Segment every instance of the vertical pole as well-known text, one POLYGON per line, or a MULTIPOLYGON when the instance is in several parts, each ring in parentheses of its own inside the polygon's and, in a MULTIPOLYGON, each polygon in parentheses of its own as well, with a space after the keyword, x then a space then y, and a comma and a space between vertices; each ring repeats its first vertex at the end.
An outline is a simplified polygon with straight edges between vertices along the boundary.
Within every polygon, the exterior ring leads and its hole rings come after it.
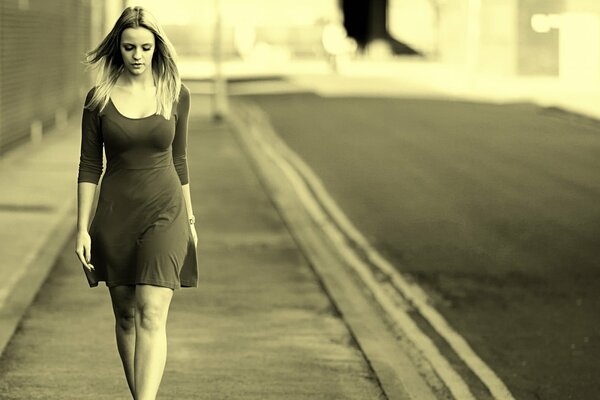
MULTIPOLYGON (((0 160, 2 160, 4 152, 4 131, 2 122, 3 120, 3 113, 4 101, 2 101, 3 96, 0 96, 0 160)), ((2 92, 4 84, 3 85, 4 81, 2 67, 3 62, 0 59, 0 93, 2 92)), ((4 45, 5 47, 4 40, 1 39, 2 34, 2 28, 0 25, 0 54, 5 52, 4 45)), ((4 11, 4 7, 0 7, 0 23, 2 23, 4 19, 3 15, 4 11)))
POLYGON ((226 83, 222 69, 222 16, 220 0, 214 0, 215 12, 215 24, 213 50, 214 69, 213 86, 213 119, 218 120, 222 120, 227 112, 227 102, 226 83))

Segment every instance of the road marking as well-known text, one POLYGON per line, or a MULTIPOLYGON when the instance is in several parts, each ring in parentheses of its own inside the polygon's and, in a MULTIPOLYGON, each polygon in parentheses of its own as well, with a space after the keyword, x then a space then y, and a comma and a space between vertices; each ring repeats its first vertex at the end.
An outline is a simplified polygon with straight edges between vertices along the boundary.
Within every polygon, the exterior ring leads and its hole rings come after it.
POLYGON ((392 284, 404 298, 408 300, 418 311, 421 315, 447 343, 488 389, 496 400, 515 400, 508 388, 486 363, 478 356, 463 337, 453 329, 438 311, 430 305, 427 295, 418 285, 411 283, 373 248, 345 215, 327 192, 321 182, 308 165, 282 141, 273 129, 265 112, 256 106, 248 104, 248 110, 255 123, 250 130, 255 140, 269 157, 285 172, 310 213, 339 248, 340 254, 344 256, 374 295, 377 300, 399 326, 423 353, 456 399, 465 400, 474 398, 463 379, 455 372, 428 336, 421 331, 412 319, 392 302, 369 266, 356 255, 356 248, 360 249, 377 270, 378 274, 383 274, 383 280, 392 284), (333 222, 326 215, 331 215, 333 222))

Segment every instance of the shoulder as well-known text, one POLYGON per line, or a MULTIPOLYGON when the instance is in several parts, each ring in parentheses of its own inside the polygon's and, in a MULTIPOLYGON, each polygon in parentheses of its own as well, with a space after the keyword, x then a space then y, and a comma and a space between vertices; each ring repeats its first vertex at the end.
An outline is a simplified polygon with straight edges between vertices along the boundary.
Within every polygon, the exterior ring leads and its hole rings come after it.
POLYGON ((179 101, 181 102, 185 102, 185 101, 189 102, 190 95, 190 91, 188 87, 183 83, 181 83, 181 86, 179 96, 179 101))
POLYGON ((96 90, 96 86, 92 86, 88 91, 86 95, 86 100, 88 100, 92 98, 96 90))
POLYGON ((189 112, 190 106, 190 98, 191 94, 189 89, 186 85, 182 83, 181 86, 179 96, 177 103, 176 110, 177 115, 184 114, 189 112))
POLYGON ((96 91, 96 86, 93 86, 93 87, 89 89, 86 95, 84 104, 84 108, 90 108, 91 106, 91 101, 96 91))

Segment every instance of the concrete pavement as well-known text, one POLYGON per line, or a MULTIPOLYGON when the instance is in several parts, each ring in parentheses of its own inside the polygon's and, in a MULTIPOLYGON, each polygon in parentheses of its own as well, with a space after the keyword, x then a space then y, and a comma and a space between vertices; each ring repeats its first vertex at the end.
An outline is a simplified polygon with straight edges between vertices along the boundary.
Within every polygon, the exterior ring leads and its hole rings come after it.
POLYGON ((0 160, 0 184, 3 189, 0 193, 0 271, 0 353, 12 335, 21 316, 37 292, 75 224, 76 178, 76 166, 78 162, 79 136, 76 132, 79 128, 80 121, 78 117, 72 117, 67 125, 57 127, 44 135, 43 141, 36 143, 30 142, 3 156, 0 160))
MULTIPOLYGON (((408 394, 400 384, 394 393, 385 393, 366 353, 338 309, 275 209, 250 163, 235 140, 228 125, 213 125, 200 110, 208 111, 208 103, 194 96, 188 152, 192 193, 199 237, 200 287, 176 291, 169 318, 169 356, 159 398, 186 399, 408 399, 408 394)), ((79 147, 79 121, 76 117, 67 128, 36 147, 26 148, 5 160, 0 175, 4 183, 20 189, 3 193, 5 204, 30 205, 25 211, 11 209, 2 211, 2 254, 13 254, 13 262, 2 265, 4 298, 1 329, 5 344, 0 362, 0 398, 13 399, 108 399, 129 398, 114 342, 112 313, 106 287, 89 288, 74 251, 76 171, 79 147), (20 173, 26 178, 17 185, 13 178, 20 173), (37 284, 25 285, 33 275, 37 284), (14 270, 24 271, 14 279, 14 270), (34 212, 49 214, 44 219, 34 212)), ((415 369, 411 376, 421 379, 415 369)))
MULTIPOLYGON (((52 266, 59 272, 61 263, 68 264, 73 286, 77 286, 79 269, 73 252, 74 240, 71 228, 75 226, 76 174, 79 152, 79 115, 70 119, 68 125, 62 126, 45 135, 42 143, 25 145, 0 159, 0 182, 6 190, 0 191, 0 253, 2 257, 0 264, 0 350, 4 349, 52 266), (59 255, 59 264, 54 263, 59 255)), ((532 101, 548 106, 556 106, 595 118, 600 116, 596 106, 599 95, 591 88, 567 88, 554 80, 518 79, 504 80, 481 77, 472 86, 454 72, 432 64, 424 65, 416 62, 378 63, 364 61, 343 67, 338 75, 332 75, 321 65, 298 69, 287 81, 267 90, 298 90, 309 89, 326 96, 355 95, 375 95, 464 98, 481 101, 505 102, 510 101, 532 101)), ((244 231, 252 227, 248 219, 238 218, 237 223, 242 225, 234 228, 226 244, 211 242, 224 227, 227 215, 220 215, 224 220, 209 229, 213 237, 202 237, 204 230, 200 229, 200 251, 203 244, 209 248, 204 254, 212 260, 211 247, 222 247, 256 249, 269 249, 283 241, 288 250, 294 249, 294 244, 271 231, 244 231)), ((218 159, 210 159, 203 151, 221 145, 224 156, 239 160, 241 154, 232 141, 226 145, 206 142, 199 145, 200 153, 191 156, 191 160, 213 160, 208 164, 199 164, 201 179, 208 179, 218 159)), ((202 188, 211 186, 203 181, 192 188, 197 208, 202 209, 204 202, 214 198, 218 205, 204 216, 210 220, 224 211, 223 199, 202 188)), ((354 371, 374 384, 378 378, 368 366, 370 361, 357 351, 353 362, 363 366, 354 371)), ((282 223, 272 210, 265 212, 263 224, 282 223)), ((208 101, 195 97, 198 103, 195 107, 206 114, 210 107, 208 101)), ((29 339, 19 339, 22 330, 14 337, 32 345, 38 335, 35 330, 29 333, 29 339)), ((233 185, 223 189, 225 198, 238 192, 233 185)), ((262 288, 264 296, 272 300, 283 298, 262 288)), ((254 90, 259 86, 249 83, 250 87, 238 85, 236 91, 254 90)), ((64 314, 52 314, 54 319, 43 322, 43 326, 62 319, 64 314)), ((355 350, 361 347, 350 339, 354 332, 346 331, 346 339, 353 343, 355 350)), ((369 390, 376 393, 380 386, 365 386, 361 390, 369 390)), ((228 132, 227 128, 217 128, 202 124, 202 130, 223 129, 228 132)), ((98 295, 99 300, 106 303, 100 310, 108 310, 105 296, 98 295)), ((8 377, 13 369, 2 369, 2 377, 8 377)), ((51 331, 46 337, 54 340, 59 331, 51 331)), ((227 279, 222 277, 220 290, 224 290, 227 279)), ((205 124, 207 115, 198 116, 200 123, 205 124)), ((110 316, 104 315, 103 325, 109 324, 110 316)), ((30 369, 35 372, 36 360, 31 360, 30 369)), ((88 289, 84 286, 79 296, 86 296, 88 289)), ((215 297, 214 293, 205 298, 209 302, 215 297)), ((236 264, 231 259, 221 265, 236 264)), ((250 180, 257 178, 251 174, 245 177, 250 180)), ((273 304, 264 303, 262 307, 270 308, 273 304)), ((250 169, 246 166, 240 169, 249 173, 250 169)), ((274 264, 281 264, 281 254, 279 261, 275 258, 274 264)), ((48 295, 54 299, 60 292, 48 295)), ((190 296, 185 290, 180 297, 190 296)), ((237 72, 242 78, 245 72, 241 70, 237 72)), ((234 257, 237 253, 230 251, 228 255, 234 257)), ((40 292, 40 298, 44 297, 45 289, 40 292)), ((224 354, 220 353, 215 358, 221 359, 224 354)), ((338 316, 333 320, 344 322, 338 316)), ((248 368, 256 367, 250 361, 248 368)), ((224 376, 231 377, 228 373, 221 371, 224 376)), ((296 299, 303 305, 304 299, 296 299)), ((39 385, 49 384, 42 380, 39 385)), ((342 385, 336 390, 345 390, 342 385)), ((250 259, 247 254, 242 260, 250 259)), ((282 257, 289 263, 289 257, 282 257)), ((221 176, 213 178, 223 180, 221 176)))

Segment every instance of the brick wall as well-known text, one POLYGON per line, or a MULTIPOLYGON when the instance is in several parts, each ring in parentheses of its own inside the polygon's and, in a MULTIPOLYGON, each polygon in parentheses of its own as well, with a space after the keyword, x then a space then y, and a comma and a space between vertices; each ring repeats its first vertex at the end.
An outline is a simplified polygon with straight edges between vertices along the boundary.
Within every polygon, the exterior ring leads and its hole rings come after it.
POLYGON ((44 132, 53 127, 56 120, 79 112, 82 104, 82 92, 89 82, 81 62, 85 51, 90 47, 91 0, 1 0, 0 5, 0 155, 9 150, 30 139, 31 125, 37 125, 44 132))

